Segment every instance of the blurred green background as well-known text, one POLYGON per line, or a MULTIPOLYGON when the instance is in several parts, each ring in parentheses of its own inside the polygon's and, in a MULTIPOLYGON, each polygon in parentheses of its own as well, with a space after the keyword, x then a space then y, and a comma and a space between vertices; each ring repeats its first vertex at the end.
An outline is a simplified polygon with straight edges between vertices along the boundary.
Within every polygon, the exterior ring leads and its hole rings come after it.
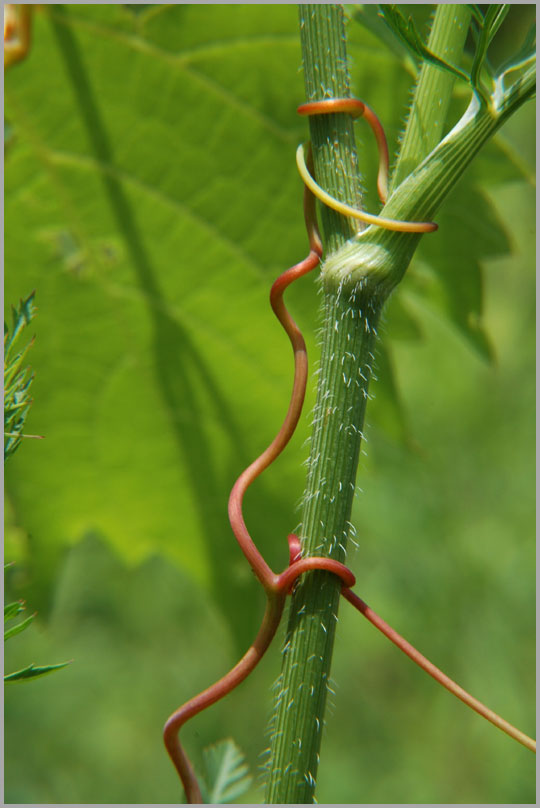
MULTIPOLYGON (((289 349, 269 310, 266 297, 273 278, 306 253, 294 152, 307 130, 294 111, 303 94, 295 5, 178 6, 53 5, 36 12, 30 55, 6 74, 6 306, 36 289, 33 405, 27 429, 47 439, 25 443, 6 468, 6 560, 16 560, 6 577, 6 600, 21 598, 40 613, 33 627, 6 645, 6 670, 73 659, 70 667, 33 683, 8 686, 5 701, 5 800, 9 803, 175 803, 183 794, 161 743, 161 727, 172 709, 230 668, 256 631, 265 604, 227 526, 226 501, 235 476, 270 441, 287 405, 291 373, 289 349)), ((354 511, 359 547, 349 558, 363 598, 448 674, 524 731, 534 735, 534 187, 534 111, 532 103, 517 114, 458 185, 438 218, 442 228, 422 248, 387 310, 379 365, 354 511)), ((320 803, 534 803, 534 757, 449 696, 344 604, 341 610, 333 669, 336 690, 327 719, 317 796, 320 803)), ((245 802, 262 801, 258 774, 280 657, 278 642, 239 691, 186 726, 182 738, 197 763, 205 746, 231 735, 245 752, 255 778, 245 802)), ((247 495, 246 518, 260 547, 276 570, 286 564, 285 537, 298 520, 312 390, 302 425, 289 450, 247 495)), ((376 108, 394 145, 403 122, 411 79, 408 65, 353 19, 348 26, 355 92, 376 108)), ((315 281, 307 279, 289 292, 291 308, 306 334, 314 367, 319 304, 315 281)), ((526 31, 532 7, 518 6, 503 30, 499 47, 512 49, 526 31)), ((373 145, 367 136, 363 162, 367 185, 373 185, 373 145)), ((467 103, 463 88, 457 88, 453 121, 467 103)))

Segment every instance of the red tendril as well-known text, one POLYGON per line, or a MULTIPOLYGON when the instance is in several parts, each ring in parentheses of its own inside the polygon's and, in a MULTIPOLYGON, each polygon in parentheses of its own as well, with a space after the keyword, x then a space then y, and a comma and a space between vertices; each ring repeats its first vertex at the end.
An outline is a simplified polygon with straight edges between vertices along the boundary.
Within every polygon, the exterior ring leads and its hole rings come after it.
MULTIPOLYGON (((532 750, 536 750, 536 742, 505 721, 467 693, 424 657, 367 606, 351 589, 355 582, 354 574, 342 563, 327 557, 301 557, 300 539, 294 534, 289 535, 289 566, 280 574, 275 574, 263 558, 249 534, 242 513, 243 497, 250 484, 271 464, 287 445, 298 423, 304 400, 308 370, 306 346, 300 330, 286 308, 283 299, 284 292, 291 283, 317 267, 322 255, 322 244, 316 221, 315 197, 341 212, 344 205, 328 196, 313 180, 304 186, 304 214, 310 250, 306 258, 282 274, 273 284, 270 295, 272 309, 289 337, 293 349, 295 370, 292 394, 285 420, 271 444, 238 478, 230 494, 228 510, 231 527, 244 554, 267 594, 267 605, 259 631, 253 643, 237 664, 221 679, 177 709, 166 722, 163 733, 166 748, 184 786, 188 803, 202 803, 202 795, 193 769, 179 741, 178 732, 185 722, 229 693, 251 673, 269 647, 281 619, 286 599, 298 577, 309 570, 327 570, 342 579, 342 595, 375 626, 415 662, 460 699, 509 735, 532 750)), ((386 202, 388 169, 388 149, 383 128, 374 112, 360 100, 350 99, 331 99, 303 104, 297 109, 300 115, 343 113, 365 118, 376 136, 380 159, 378 179, 378 191, 382 202, 386 202)), ((368 217, 370 222, 386 228, 420 233, 433 231, 437 225, 424 222, 396 222, 345 208, 350 215, 368 217)), ((309 153, 306 166, 310 174, 314 173, 309 153)))

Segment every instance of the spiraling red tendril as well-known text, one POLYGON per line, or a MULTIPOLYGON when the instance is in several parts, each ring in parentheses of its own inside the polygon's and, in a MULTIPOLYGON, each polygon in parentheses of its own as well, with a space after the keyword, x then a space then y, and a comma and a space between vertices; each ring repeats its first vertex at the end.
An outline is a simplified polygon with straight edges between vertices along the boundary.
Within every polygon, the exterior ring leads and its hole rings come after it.
MULTIPOLYGON (((310 250, 306 258, 280 275, 271 288, 270 300, 273 311, 289 337, 294 353, 294 380, 290 403, 284 422, 271 444, 237 479, 230 494, 228 510, 230 523, 240 547, 267 594, 266 610, 257 636, 240 661, 222 678, 177 709, 166 722, 163 733, 166 748, 183 784, 188 803, 202 803, 202 796, 193 768, 179 741, 178 732, 185 722, 229 693, 251 673, 269 647, 281 619, 286 599, 298 577, 309 570, 327 570, 342 579, 342 595, 375 626, 417 664, 471 708, 526 747, 536 752, 536 742, 505 721, 461 688, 415 649, 351 590, 356 578, 344 564, 326 557, 301 557, 301 544, 296 534, 289 534, 289 566, 280 574, 275 574, 267 564, 250 536, 243 517, 242 506, 244 494, 253 481, 270 465, 285 448, 293 434, 301 414, 306 388, 308 367, 306 346, 302 334, 284 304, 283 293, 292 282, 312 271, 319 265, 323 250, 316 219, 315 198, 338 211, 387 229, 418 233, 433 232, 438 226, 430 222, 401 222, 383 218, 352 209, 325 193, 312 178, 313 167, 309 151, 305 163, 302 150, 299 163, 300 172, 304 182, 304 214, 310 250)), ((365 118, 375 134, 379 151, 378 191, 382 202, 386 202, 388 171, 388 149, 383 127, 374 112, 359 99, 330 99, 302 104, 297 111, 302 115, 345 113, 365 118)))

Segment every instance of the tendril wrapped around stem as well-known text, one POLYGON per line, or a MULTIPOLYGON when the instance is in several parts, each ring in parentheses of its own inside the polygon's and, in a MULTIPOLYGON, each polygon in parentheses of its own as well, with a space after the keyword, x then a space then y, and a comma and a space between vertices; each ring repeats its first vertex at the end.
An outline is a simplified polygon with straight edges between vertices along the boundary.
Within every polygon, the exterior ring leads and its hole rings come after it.
MULTIPOLYGON (((376 627, 416 663, 470 707, 519 742, 535 752, 536 742, 505 721, 467 693, 422 655, 374 612, 351 589, 355 582, 352 572, 338 561, 325 557, 301 557, 300 541, 294 533, 289 535, 289 566, 280 574, 274 573, 261 555, 249 533, 242 512, 243 497, 248 487, 283 451, 293 434, 301 414, 306 388, 308 368, 306 346, 301 332, 285 306, 283 294, 291 283, 309 273, 319 265, 323 250, 316 217, 315 202, 316 197, 340 213, 386 229, 414 233, 428 233, 437 229, 437 224, 429 222, 404 222, 387 219, 352 208, 328 195, 314 180, 311 152, 300 146, 297 152, 297 165, 304 184, 304 214, 309 243, 309 252, 306 258, 280 275, 271 288, 270 300, 273 311, 289 337, 294 355, 294 382, 288 410, 279 432, 267 448, 237 479, 230 494, 228 510, 231 527, 240 547, 267 595, 267 605, 259 631, 251 646, 240 660, 225 676, 177 709, 166 722, 163 733, 166 748, 183 784, 188 803, 202 803, 202 796, 195 774, 177 734, 184 723, 231 692, 252 672, 270 645, 281 619, 286 599, 298 577, 311 570, 325 570, 341 578, 343 596, 376 627)), ((378 193, 382 202, 386 202, 388 182, 388 148, 383 128, 374 112, 363 101, 344 97, 307 103, 298 107, 298 114, 305 115, 343 113, 365 118, 375 134, 379 151, 378 193)))

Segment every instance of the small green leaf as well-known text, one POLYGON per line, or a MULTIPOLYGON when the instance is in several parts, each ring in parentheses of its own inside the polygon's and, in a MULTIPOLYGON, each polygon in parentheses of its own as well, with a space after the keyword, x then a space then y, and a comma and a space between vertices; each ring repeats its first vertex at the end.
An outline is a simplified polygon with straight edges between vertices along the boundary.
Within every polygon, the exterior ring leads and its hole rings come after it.
POLYGON ((506 16, 510 8, 510 4, 490 4, 481 25, 472 66, 470 79, 473 86, 484 99, 485 95, 480 80, 482 67, 485 67, 488 48, 495 35, 506 16))
POLYGON ((379 6, 380 14, 394 35, 406 45, 413 55, 441 69, 446 71, 463 80, 469 83, 469 76, 462 70, 438 57, 430 50, 426 47, 421 38, 411 17, 406 21, 397 6, 392 4, 383 4, 379 6))
POLYGON ((4 642, 17 634, 18 634, 25 630, 31 623, 34 619, 35 615, 34 613, 27 618, 25 620, 9 629, 4 632, 4 642))
POLYGON ((220 741, 204 750, 203 754, 205 774, 201 784, 204 791, 205 802, 211 804, 220 804, 234 802, 249 788, 252 780, 244 755, 232 739, 228 738, 220 741))
POLYGON ((4 327, 5 338, 7 337, 5 348, 7 352, 18 337, 21 330, 28 325, 35 315, 36 309, 34 302, 35 290, 25 299, 21 299, 18 308, 11 306, 12 322, 11 334, 9 334, 9 329, 5 323, 4 327))
POLYGON ((27 352, 33 343, 33 338, 21 351, 15 352, 15 345, 18 337, 34 316, 36 311, 34 300, 35 291, 25 299, 21 299, 18 308, 12 307, 12 324, 11 329, 4 323, 4 461, 13 454, 18 447, 23 436, 22 432, 31 402, 28 392, 33 379, 33 374, 28 377, 28 368, 22 367, 23 361, 27 352))
POLYGON ((25 610, 24 601, 17 601, 12 603, 11 603, 4 606, 4 622, 14 618, 16 616, 21 612, 25 610))
POLYGON ((36 666, 32 664, 25 668, 4 676, 4 682, 12 682, 33 679, 50 673, 65 667, 72 663, 70 661, 54 665, 44 666, 36 666))
MULTIPOLYGON (((36 666, 32 664, 23 669, 10 674, 4 675, 4 682, 25 680, 39 677, 64 667, 71 662, 66 662, 53 665, 43 666, 36 666)), ((4 622, 12 619, 24 610, 25 606, 24 601, 17 601, 4 606, 4 622)), ((23 621, 4 632, 4 641, 5 641, 25 630, 32 622, 35 617, 34 613, 23 621)))
POLYGON ((393 30, 389 30, 389 26, 385 23, 383 15, 378 12, 378 6, 374 6, 370 4, 358 4, 360 5, 349 6, 351 18, 362 26, 375 36, 397 57, 404 62, 406 58, 410 63, 410 49, 408 45, 404 44, 401 38, 396 36, 393 30))

